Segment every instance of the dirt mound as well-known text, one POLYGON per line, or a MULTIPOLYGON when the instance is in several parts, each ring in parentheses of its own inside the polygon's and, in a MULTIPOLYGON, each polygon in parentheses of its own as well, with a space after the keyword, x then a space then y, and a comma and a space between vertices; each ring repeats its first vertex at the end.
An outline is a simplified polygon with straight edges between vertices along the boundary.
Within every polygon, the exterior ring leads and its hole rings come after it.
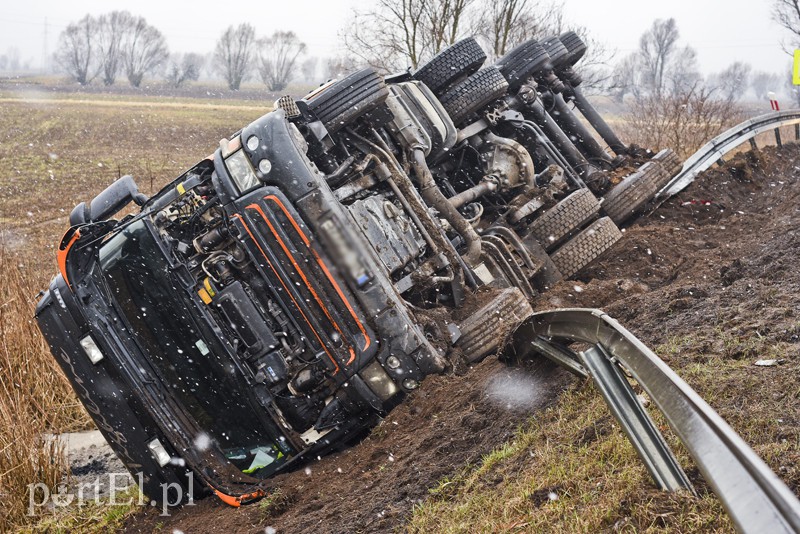
MULTIPOLYGON (((672 366, 687 372, 690 384, 705 396, 797 493, 800 489, 800 456, 782 444, 800 441, 800 319, 800 218, 796 217, 800 194, 800 147, 789 146, 738 156, 722 167, 709 170, 684 192, 626 230, 626 236, 575 281, 562 282, 534 303, 538 310, 556 307, 601 307, 649 344, 672 366), (715 358, 733 358, 746 363, 741 374, 720 374, 712 383, 692 382, 690 364, 711 362, 715 358), (770 355, 777 347, 785 360, 782 365, 750 371, 751 360, 770 355), (750 421, 771 421, 755 428, 750 421)), ((463 375, 428 378, 417 393, 395 411, 359 445, 311 464, 308 470, 282 475, 273 481, 281 496, 274 502, 232 510, 212 497, 162 519, 154 509, 130 519, 127 532, 149 532, 158 526, 193 532, 262 532, 269 525, 281 532, 389 532, 402 526, 414 504, 426 498, 429 489, 504 442, 533 411, 548 405, 571 380, 564 372, 542 363, 538 369, 513 370, 491 359, 463 375)))

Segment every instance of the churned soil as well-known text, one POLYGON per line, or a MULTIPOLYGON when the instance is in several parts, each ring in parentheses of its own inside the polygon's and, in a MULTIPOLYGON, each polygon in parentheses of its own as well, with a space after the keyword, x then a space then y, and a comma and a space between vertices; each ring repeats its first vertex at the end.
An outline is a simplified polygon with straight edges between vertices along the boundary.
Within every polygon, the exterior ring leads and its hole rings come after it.
MULTIPOLYGON (((740 154, 721 167, 708 170, 690 187, 626 229, 623 239, 571 281, 561 282, 533 303, 538 310, 560 307, 601 307, 655 350, 714 406, 797 494, 800 490, 800 424, 800 223, 800 147, 794 145, 740 154), (692 380, 691 365, 707 365, 713 357, 743 362, 742 373, 722 373, 717 377, 692 380), (754 366, 760 359, 776 359, 774 366, 754 366)), ((215 498, 207 498, 160 518, 160 510, 148 509, 129 518, 125 532, 173 531, 194 532, 258 532, 301 533, 388 532, 401 530, 414 505, 425 499, 430 490, 505 442, 527 418, 553 403, 574 378, 542 361, 524 369, 508 368, 493 358, 458 373, 430 378, 358 445, 310 463, 308 468, 274 478, 273 487, 280 492, 267 504, 231 509, 215 498)))

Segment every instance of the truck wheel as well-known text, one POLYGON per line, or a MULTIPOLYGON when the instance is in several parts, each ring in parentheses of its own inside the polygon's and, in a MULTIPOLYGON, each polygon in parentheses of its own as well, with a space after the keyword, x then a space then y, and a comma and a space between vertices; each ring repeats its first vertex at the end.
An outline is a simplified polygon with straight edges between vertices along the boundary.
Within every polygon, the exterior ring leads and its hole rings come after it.
POLYGON ((585 54, 587 50, 587 46, 578 34, 572 30, 564 33, 560 36, 560 40, 568 52, 568 55, 565 60, 565 63, 571 65, 575 65, 585 54))
POLYGON ((435 95, 440 96, 455 82, 460 78, 474 74, 486 60, 486 54, 473 37, 468 37, 443 50, 422 66, 413 74, 413 79, 420 81, 426 85, 435 95))
POLYGON ((589 221, 596 216, 600 209, 600 201, 587 189, 579 189, 569 195, 536 219, 530 226, 530 232, 545 249, 549 251, 555 248, 565 240, 574 231, 581 228, 589 221))
POLYGON ((570 278, 603 253, 622 237, 622 233, 610 218, 604 217, 595 222, 566 243, 550 256, 565 279, 570 278))
POLYGON ((496 62, 496 66, 501 72, 508 82, 509 86, 512 91, 516 91, 520 86, 524 84, 531 75, 540 70, 548 63, 549 57, 546 51, 538 41, 534 40, 530 40, 514 48, 502 57, 496 62))
POLYGON ((554 36, 541 41, 541 45, 546 51, 554 68, 560 68, 568 66, 569 52, 558 36, 554 36))
POLYGON ((456 344, 462 351, 466 361, 470 363, 478 362, 491 353, 501 348, 506 339, 504 333, 511 333, 517 325, 533 313, 533 309, 523 293, 519 288, 514 287, 505 289, 489 303, 474 313, 458 326, 462 334, 456 344))
POLYGON ((389 94, 383 78, 373 68, 365 68, 317 90, 305 98, 309 108, 323 124, 329 132, 333 133, 346 126, 384 102, 389 94))
POLYGON ((605 196, 601 204, 603 210, 617 225, 621 225, 642 209, 653 197, 659 189, 658 184, 664 181, 665 171, 657 164, 653 162, 643 164, 638 171, 626 177, 605 196))
POLYGON ((479 71, 452 87, 440 100, 443 106, 452 119, 453 123, 457 126, 470 116, 484 108, 489 104, 505 95, 509 85, 499 70, 494 67, 489 67, 479 71))
POLYGON ((679 174, 683 167, 683 164, 677 154, 672 149, 664 149, 654 156, 651 160, 657 162, 665 172, 665 180, 659 182, 657 186, 659 191, 670 179, 679 174))

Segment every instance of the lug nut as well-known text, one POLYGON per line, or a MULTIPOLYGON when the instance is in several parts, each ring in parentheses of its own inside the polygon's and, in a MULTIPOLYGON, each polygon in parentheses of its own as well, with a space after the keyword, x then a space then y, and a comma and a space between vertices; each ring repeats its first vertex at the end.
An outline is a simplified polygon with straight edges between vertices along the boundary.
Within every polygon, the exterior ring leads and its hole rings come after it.
POLYGON ((416 380, 410 379, 405 379, 402 383, 403 387, 407 389, 412 390, 417 388, 419 384, 416 380))

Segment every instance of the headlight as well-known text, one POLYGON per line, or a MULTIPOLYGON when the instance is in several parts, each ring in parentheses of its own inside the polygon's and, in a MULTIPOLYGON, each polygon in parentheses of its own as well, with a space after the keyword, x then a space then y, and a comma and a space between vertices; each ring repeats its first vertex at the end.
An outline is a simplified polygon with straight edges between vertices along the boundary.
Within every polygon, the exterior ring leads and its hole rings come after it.
POLYGON ((96 364, 102 360, 105 357, 89 334, 80 340, 80 344, 89 358, 92 363, 96 364))
POLYGON ((230 155, 224 160, 228 171, 239 189, 240 193, 250 190, 259 185, 260 183, 254 172, 249 160, 244 151, 240 149, 230 155))
POLYGON ((169 463, 171 459, 170 455, 164 447, 162 443, 156 438, 151 441, 147 444, 148 448, 151 452, 159 465, 159 466, 163 467, 169 463))

